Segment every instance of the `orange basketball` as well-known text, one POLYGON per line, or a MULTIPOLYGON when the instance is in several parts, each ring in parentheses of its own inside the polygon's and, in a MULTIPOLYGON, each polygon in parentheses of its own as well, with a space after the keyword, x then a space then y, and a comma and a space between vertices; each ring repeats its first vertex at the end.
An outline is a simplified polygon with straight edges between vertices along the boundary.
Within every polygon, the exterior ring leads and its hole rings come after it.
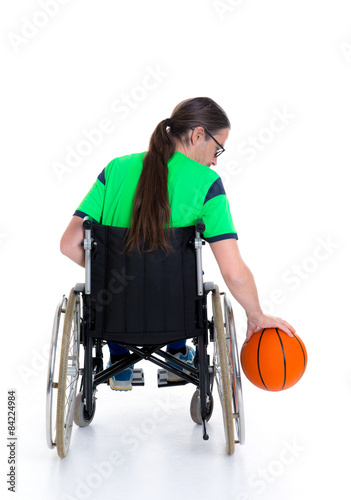
POLYGON ((243 371, 248 379, 259 388, 270 391, 279 391, 287 389, 291 387, 297 383, 305 372, 307 361, 307 352, 303 342, 295 333, 291 338, 282 331, 276 328, 267 328, 254 333, 248 342, 244 343, 241 350, 241 363, 243 371))

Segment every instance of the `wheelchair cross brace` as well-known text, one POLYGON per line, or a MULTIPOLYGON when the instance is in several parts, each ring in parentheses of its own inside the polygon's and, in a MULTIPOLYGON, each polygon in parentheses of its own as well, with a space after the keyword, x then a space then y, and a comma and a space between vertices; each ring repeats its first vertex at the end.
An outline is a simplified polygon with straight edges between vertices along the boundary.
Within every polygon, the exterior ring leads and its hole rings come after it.
MULTIPOLYGON (((201 412, 203 424, 203 439, 209 439, 206 429, 207 405, 208 397, 211 397, 211 384, 209 375, 208 358, 206 351, 206 343, 203 334, 197 338, 198 347, 197 350, 197 358, 196 362, 197 368, 190 366, 161 349, 167 344, 140 347, 123 344, 131 353, 122 360, 101 371, 92 377, 86 377, 84 385, 84 394, 95 394, 98 385, 108 382, 110 378, 142 360, 148 360, 165 370, 169 371, 182 378, 182 381, 164 384, 159 384, 159 387, 180 385, 191 383, 200 389, 201 412), (165 361, 173 362, 171 365, 165 361)), ((92 364, 92 352, 93 344, 87 338, 86 350, 85 354, 88 365, 92 364)), ((86 400, 86 408, 89 413, 89 403, 91 399, 89 396, 86 400)), ((85 374, 91 373, 88 366, 85 374)))
POLYGON ((121 361, 115 363, 95 376, 93 383, 95 387, 102 383, 108 382, 108 379, 123 371, 133 365, 144 359, 152 362, 160 367, 180 376, 186 381, 197 385, 199 381, 197 376, 198 372, 195 368, 190 366, 183 362, 175 358, 166 352, 161 350, 166 344, 148 347, 139 347, 127 345, 123 346, 134 353, 131 354, 121 361), (154 353, 172 362, 172 364, 177 365, 177 367, 171 366, 164 361, 154 356, 154 353), (185 369, 189 374, 183 372, 185 369))

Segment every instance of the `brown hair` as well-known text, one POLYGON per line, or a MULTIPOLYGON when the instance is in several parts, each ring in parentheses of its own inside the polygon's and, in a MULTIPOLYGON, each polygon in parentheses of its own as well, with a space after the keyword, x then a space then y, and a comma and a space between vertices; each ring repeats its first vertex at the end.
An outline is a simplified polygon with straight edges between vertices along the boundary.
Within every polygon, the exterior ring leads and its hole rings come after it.
POLYGON ((195 126, 204 126, 213 135, 226 128, 230 128, 230 122, 224 110, 210 98, 200 97, 186 100, 177 105, 173 111, 170 119, 165 119, 158 124, 150 139, 149 148, 144 158, 142 170, 134 197, 131 223, 126 235, 125 250, 128 251, 136 249, 140 250, 140 241, 144 251, 152 251, 160 247, 168 252, 172 248, 169 242, 169 231, 166 236, 165 229, 169 228, 171 217, 171 212, 168 195, 168 162, 175 152, 176 140, 189 143, 188 131, 195 126))

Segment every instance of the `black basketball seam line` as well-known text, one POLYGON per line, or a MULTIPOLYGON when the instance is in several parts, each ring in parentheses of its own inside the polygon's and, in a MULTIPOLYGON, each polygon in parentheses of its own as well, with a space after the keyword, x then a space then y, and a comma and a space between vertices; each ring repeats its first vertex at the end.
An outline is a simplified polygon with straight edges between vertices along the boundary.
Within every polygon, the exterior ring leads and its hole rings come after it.
POLYGON ((298 380, 300 380, 304 373, 306 366, 306 362, 305 353, 301 343, 297 336, 293 333, 292 334, 294 337, 298 342, 301 348, 303 355, 304 363, 302 373, 300 376, 298 380))
POLYGON ((263 334, 265 331, 265 329, 264 328, 261 334, 258 346, 257 353, 257 364, 260 377, 263 384, 266 389, 271 392, 271 391, 266 385, 263 379, 260 368, 259 356, 260 350, 260 346, 263 335, 263 334))
POLYGON ((279 390, 283 390, 286 383, 286 360, 284 346, 279 333, 278 328, 276 328, 276 332, 277 334, 281 345, 284 362, 284 379, 282 388, 279 390))

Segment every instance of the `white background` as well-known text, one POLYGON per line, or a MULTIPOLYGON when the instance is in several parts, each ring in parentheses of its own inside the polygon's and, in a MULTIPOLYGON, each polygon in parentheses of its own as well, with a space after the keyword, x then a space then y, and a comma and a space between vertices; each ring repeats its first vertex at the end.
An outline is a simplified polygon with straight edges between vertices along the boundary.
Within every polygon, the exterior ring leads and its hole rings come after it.
MULTIPOLYGON (((348 0, 323 1, 235 0, 122 1, 20 1, 1 4, 1 211, 0 232, 2 353, 1 357, 0 486, 7 496, 7 389, 17 389, 17 498, 59 499, 104 498, 212 498, 215 493, 231 500, 281 499, 300 500, 330 496, 349 500, 351 381, 349 291, 350 212, 351 20, 351 7, 348 0), (88 429, 74 429, 69 457, 62 460, 45 445, 45 399, 47 354, 55 306, 62 295, 84 278, 83 271, 59 254, 59 240, 73 212, 102 169, 114 157, 147 149, 149 137, 157 123, 170 115, 177 102, 193 96, 210 96, 228 112, 233 129, 215 170, 221 175, 227 191, 243 257, 253 272, 264 309, 291 322, 307 346, 309 361, 305 376, 294 388, 278 394, 260 391, 243 378, 247 441, 229 458, 225 452, 223 429, 218 401, 209 427, 210 441, 203 442, 200 429, 190 420, 188 407, 193 389, 189 387, 161 390, 156 388, 156 367, 145 365, 146 385, 126 394, 115 394, 105 386, 100 389, 95 421, 88 429), (101 120, 109 128, 94 145, 82 145, 87 133, 101 126, 101 120), (66 161, 72 149, 82 153, 72 168, 66 161), (119 454, 115 465, 111 453, 119 454), (272 118, 284 114, 284 121, 272 118)), ((207 245, 205 251, 205 276, 225 288, 207 245)), ((235 306, 240 347, 245 337, 245 316, 240 306, 235 306)))

